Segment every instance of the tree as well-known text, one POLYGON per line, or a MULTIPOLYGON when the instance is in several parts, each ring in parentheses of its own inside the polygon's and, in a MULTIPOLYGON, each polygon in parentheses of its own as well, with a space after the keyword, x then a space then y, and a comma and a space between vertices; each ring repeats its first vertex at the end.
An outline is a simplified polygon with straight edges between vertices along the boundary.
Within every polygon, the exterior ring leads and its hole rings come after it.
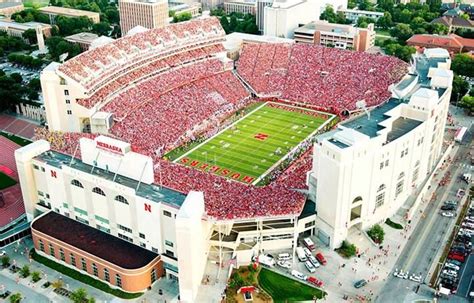
POLYGON ((33 271, 35 272, 32 272, 31 277, 32 277, 32 281, 35 283, 39 281, 40 279, 41 281, 41 273, 37 271, 33 271))
POLYGON ((80 288, 75 291, 71 293, 71 300, 75 303, 81 303, 86 302, 87 298, 87 292, 84 288, 80 288))
POLYGON ((321 20, 325 20, 331 23, 335 23, 335 21, 337 17, 333 7, 330 5, 326 5, 326 6, 323 12, 321 13, 320 18, 321 20))
POLYGON ((53 281, 52 286, 54 289, 58 289, 63 287, 64 286, 64 282, 61 280, 55 280, 57 281, 53 281))
POLYGON ((15 293, 11 295, 9 299, 10 303, 19 303, 22 299, 22 295, 19 293, 15 293))
POLYGON ((398 40, 403 42, 407 40, 413 35, 413 31, 412 30, 408 24, 398 23, 400 24, 398 24, 390 30, 390 33, 394 38, 395 36, 398 40))
POLYGON ((2 267, 4 267, 4 268, 9 266, 10 262, 10 260, 9 256, 6 255, 2 257, 1 260, 2 267))
POLYGON ((391 28, 393 26, 393 22, 391 14, 389 12, 385 12, 383 16, 378 19, 376 23, 377 26, 382 28, 385 29, 391 28))
POLYGON ((54 36, 56 37, 51 37, 45 40, 45 44, 48 46, 49 54, 51 55, 51 59, 55 61, 59 61, 59 57, 61 54, 68 53, 68 58, 72 58, 82 52, 79 45, 70 43, 66 41, 61 37, 58 37, 54 36))
POLYGON ((225 16, 220 19, 220 21, 221 25, 225 32, 228 34, 230 33, 230 25, 228 20, 226 16, 225 16))
POLYGON ((469 96, 464 96, 458 104, 459 107, 464 108, 469 115, 474 115, 474 96, 471 96, 467 95, 469 96))
POLYGON ((455 75, 453 80, 452 89, 451 100, 452 102, 456 102, 463 98, 467 93, 469 90, 469 83, 464 79, 459 76, 455 75))
POLYGON ((464 54, 458 54, 454 56, 454 57, 451 64, 451 68, 455 74, 470 77, 474 77, 474 57, 473 59, 470 55, 464 54))
POLYGON ((427 29, 429 33, 434 34, 440 35, 444 35, 448 33, 449 29, 448 27, 442 24, 434 23, 430 23, 427 25, 427 29))
POLYGON ((368 0, 360 0, 358 4, 359 11, 360 10, 366 10, 370 11, 373 10, 373 4, 368 0))
POLYGON ((234 32, 238 24, 238 21, 236 16, 234 15, 232 15, 230 19, 229 28, 230 31, 233 32, 234 32))
POLYGON ((370 228, 367 232, 367 233, 372 240, 376 243, 379 244, 383 243, 385 233, 383 229, 380 225, 376 224, 370 228))
POLYGON ((404 61, 408 62, 410 61, 412 56, 416 51, 415 47, 401 45, 398 43, 388 40, 387 39, 387 44, 384 45, 383 48, 386 54, 394 56, 404 61))
POLYGON ((110 24, 107 22, 101 21, 103 22, 96 23, 92 25, 92 32, 95 33, 100 36, 109 36, 109 32, 110 32, 112 28, 110 24))
POLYGON ((368 24, 377 22, 374 19, 365 17, 362 16, 357 19, 357 27, 362 28, 367 28, 368 24))
POLYGON ((19 272, 21 277, 24 278, 28 277, 30 274, 30 269, 28 265, 24 265, 20 270, 19 272))
POLYGON ((20 75, 22 74, 16 73, 12 73, 10 76, 10 78, 16 82, 16 83, 21 84, 23 80, 22 76, 20 75))
POLYGON ((30 44, 35 44, 37 43, 37 39, 36 32, 34 29, 29 29, 22 33, 22 37, 27 40, 28 40, 30 44))
POLYGON ((173 18, 173 22, 176 23, 186 21, 192 19, 192 14, 188 12, 186 12, 179 14, 175 14, 173 18))

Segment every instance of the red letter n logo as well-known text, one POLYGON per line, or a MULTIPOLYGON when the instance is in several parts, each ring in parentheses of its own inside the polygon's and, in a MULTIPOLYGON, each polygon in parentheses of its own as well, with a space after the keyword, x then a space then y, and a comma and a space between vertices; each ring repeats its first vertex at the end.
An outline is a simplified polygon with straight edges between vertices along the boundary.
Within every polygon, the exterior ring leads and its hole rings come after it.
POLYGON ((258 140, 263 141, 267 139, 268 138, 268 134, 260 133, 256 133, 258 134, 254 135, 254 138, 258 140))
POLYGON ((146 204, 145 202, 144 207, 146 212, 147 211, 151 213, 151 205, 150 204, 146 204))
POLYGON ((51 170, 50 173, 51 171, 51 177, 57 178, 57 174, 56 171, 51 170))

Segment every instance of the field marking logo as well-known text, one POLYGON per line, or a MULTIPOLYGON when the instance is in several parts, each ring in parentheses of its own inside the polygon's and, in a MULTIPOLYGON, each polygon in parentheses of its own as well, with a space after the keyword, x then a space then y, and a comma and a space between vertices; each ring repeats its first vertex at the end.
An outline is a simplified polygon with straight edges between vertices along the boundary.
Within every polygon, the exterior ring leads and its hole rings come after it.
POLYGON ((268 134, 262 133, 258 133, 254 135, 254 138, 258 140, 262 141, 266 140, 269 136, 268 134))

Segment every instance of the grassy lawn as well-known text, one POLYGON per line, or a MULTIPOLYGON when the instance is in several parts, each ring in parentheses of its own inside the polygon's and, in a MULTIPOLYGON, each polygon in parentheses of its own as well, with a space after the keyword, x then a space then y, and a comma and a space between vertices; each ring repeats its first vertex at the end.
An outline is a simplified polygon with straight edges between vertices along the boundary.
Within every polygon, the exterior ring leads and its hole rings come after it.
POLYGON ((390 30, 376 29, 376 35, 390 36, 391 38, 391 35, 389 31, 390 30))
POLYGON ((0 190, 7 188, 16 184, 17 182, 11 178, 7 175, 1 172, 0 173, 0 190))
POLYGON ((329 117, 325 114, 301 108, 272 104, 267 104, 252 112, 233 125, 190 152, 186 153, 175 161, 179 163, 247 183, 251 183, 264 174, 290 151, 320 127, 329 117))
POLYGON ((76 280, 91 286, 120 298, 125 299, 132 299, 137 298, 143 295, 143 293, 131 293, 125 292, 119 289, 112 288, 107 284, 73 269, 60 264, 50 259, 40 255, 36 253, 36 252, 33 248, 30 252, 33 259, 38 262, 76 280))
POLYGON ((274 302, 290 302, 312 300, 315 296, 320 299, 325 296, 325 292, 284 276, 264 268, 263 267, 258 276, 259 285, 273 298, 274 302))
POLYGON ((49 0, 24 0, 23 3, 24 6, 27 7, 35 7, 35 8, 47 6, 49 4, 49 0))
POLYGON ((4 132, 0 132, 0 135, 7 138, 12 141, 16 143, 21 146, 25 146, 31 143, 32 141, 13 135, 4 132))

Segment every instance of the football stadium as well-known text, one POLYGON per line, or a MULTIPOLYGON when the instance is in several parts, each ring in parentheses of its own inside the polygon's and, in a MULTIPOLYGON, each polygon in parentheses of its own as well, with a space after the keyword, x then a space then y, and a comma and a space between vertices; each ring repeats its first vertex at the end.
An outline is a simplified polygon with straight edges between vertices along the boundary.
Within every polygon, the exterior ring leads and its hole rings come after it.
MULTIPOLYGON (((294 249, 301 235, 317 235, 331 247, 340 243, 351 226, 365 226, 396 212, 408 192, 408 184, 383 194, 396 202, 373 206, 380 180, 386 180, 404 168, 403 176, 414 174, 416 156, 422 160, 420 175, 430 170, 439 156, 442 139, 419 141, 421 134, 427 137, 443 128, 452 79, 449 56, 437 50, 415 56, 410 65, 394 57, 296 43, 240 43, 236 59, 224 45, 226 36, 217 18, 207 17, 149 30, 137 27, 120 39, 100 42, 89 50, 63 63, 52 63, 43 70, 41 77, 48 127, 36 130, 36 142, 16 151, 16 160, 27 216, 32 222, 32 232, 36 250, 43 255, 70 264, 81 255, 86 265, 76 268, 127 292, 144 291, 160 277, 179 281, 179 293, 183 302, 199 301, 209 288, 201 282, 204 276, 214 276, 223 288, 233 266, 246 264, 263 250, 294 249), (87 246, 87 236, 78 243, 76 237, 45 228, 58 220, 57 212, 79 232, 100 234, 102 241, 87 246), (388 170, 373 170, 382 155, 394 155, 417 140, 420 149, 410 153, 411 161, 393 159, 388 170), (118 260, 107 252, 121 244, 121 252, 146 255, 148 260, 131 264, 130 260, 118 260), (342 184, 346 178, 341 173, 361 173, 357 180, 371 180, 370 184, 342 184), (72 258, 60 258, 60 249, 72 258), (361 196, 349 207, 354 195, 361 196), (96 259, 100 259, 99 271, 90 268, 97 268, 96 259), (44 246, 54 248, 45 254, 44 246)), ((422 178, 410 184, 415 188, 422 178)))

